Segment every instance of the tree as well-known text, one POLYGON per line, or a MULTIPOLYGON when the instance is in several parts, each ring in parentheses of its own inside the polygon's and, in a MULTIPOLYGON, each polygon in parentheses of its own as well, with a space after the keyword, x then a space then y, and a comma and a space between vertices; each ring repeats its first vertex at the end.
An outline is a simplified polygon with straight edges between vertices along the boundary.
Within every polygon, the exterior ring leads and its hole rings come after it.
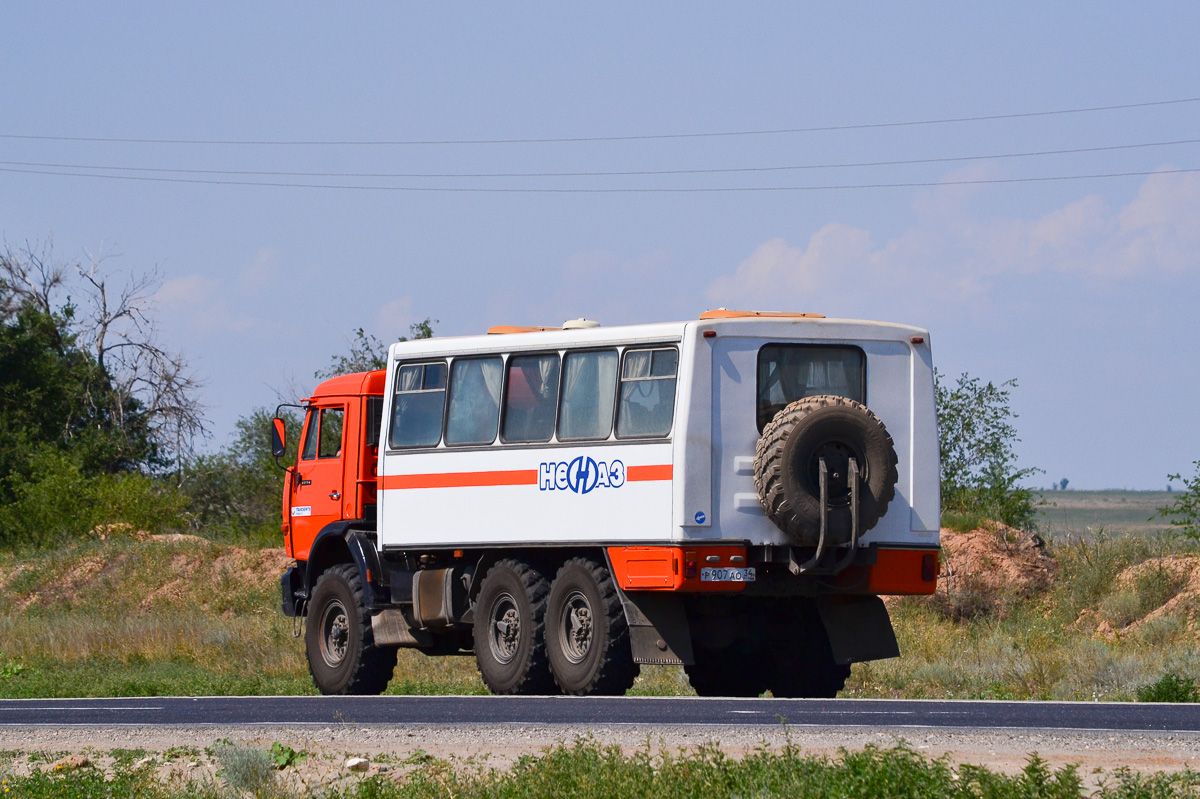
POLYGON ((1035 468, 1017 468, 1017 459, 1013 448, 1020 440, 1013 422, 1017 417, 1009 406, 1011 390, 1017 387, 1015 379, 996 385, 990 382, 985 384, 965 373, 959 376, 952 388, 947 386, 941 374, 935 370, 935 385, 941 464, 941 487, 943 511, 976 519, 991 518, 1015 527, 1027 528, 1034 525, 1035 515, 1032 490, 1020 484, 1022 480, 1041 471, 1035 468))
MULTIPOLYGON (((1170 506, 1160 509, 1157 515, 1170 520, 1171 526, 1178 532, 1190 538, 1200 539, 1200 459, 1194 462, 1197 474, 1185 480, 1180 474, 1168 474, 1168 481, 1183 480, 1185 489, 1174 497, 1170 506)), ((1173 488, 1168 485, 1168 492, 1173 488)))
POLYGON ((1063 478, 1059 483, 1060 489, 1064 491, 1068 489, 1067 488, 1069 481, 1067 478, 1063 478))
MULTIPOLYGON (((332 357, 330 368, 313 373, 316 378, 325 379, 344 374, 381 369, 386 366, 388 346, 372 334, 365 332, 363 328, 359 328, 354 331, 354 338, 351 343, 349 353, 332 357)), ((409 326, 410 336, 400 336, 396 341, 418 340, 432 338, 434 334, 432 324, 438 322, 428 317, 409 326)))
MULTIPOLYGON (((40 326, 42 354, 52 351, 60 362, 73 364, 77 372, 88 371, 86 379, 78 379, 71 409, 63 419, 69 432, 75 419, 83 418, 107 432, 110 442, 123 443, 119 457, 105 461, 107 469, 156 471, 171 463, 178 474, 197 440, 208 435, 199 396, 200 383, 190 371, 182 353, 168 351, 158 343, 158 331, 151 314, 151 298, 160 281, 157 272, 127 275, 122 282, 106 263, 108 256, 87 254, 87 263, 62 264, 52 258, 52 246, 48 243, 39 250, 27 245, 19 251, 7 246, 0 258, 0 311, 8 331, 18 338, 33 325, 40 326), (83 301, 77 305, 70 296, 62 297, 72 279, 83 301)), ((95 459, 85 457, 85 467, 91 468, 95 459)))
MULTIPOLYGON (((267 408, 258 408, 238 420, 233 441, 216 454, 203 455, 191 460, 180 489, 190 500, 191 511, 197 523, 211 535, 276 543, 279 535, 281 478, 282 472, 271 453, 269 434, 273 412, 267 408)), ((300 415, 286 410, 282 416, 285 422, 290 457, 282 458, 283 463, 294 461, 301 425, 300 415)))

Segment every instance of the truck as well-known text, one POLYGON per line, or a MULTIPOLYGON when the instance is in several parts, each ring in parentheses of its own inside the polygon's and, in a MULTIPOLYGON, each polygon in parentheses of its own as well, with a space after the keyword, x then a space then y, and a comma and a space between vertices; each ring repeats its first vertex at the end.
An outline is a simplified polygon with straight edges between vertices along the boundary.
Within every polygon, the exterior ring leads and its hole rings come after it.
MULTIPOLYGON (((645 665, 681 665, 700 696, 833 697, 843 688, 852 664, 900 655, 883 596, 931 594, 936 588, 939 551, 939 455, 929 332, 917 327, 801 313, 714 310, 687 321, 607 327, 580 318, 554 328, 498 326, 483 334, 392 343, 384 369, 328 378, 303 403, 299 445, 282 482, 282 533, 292 565, 281 577, 283 613, 300 619, 313 684, 324 694, 379 694, 386 688, 402 646, 432 656, 473 655, 485 685, 495 694, 622 695, 645 665)), ((277 410, 271 433, 277 459, 287 448, 284 419, 277 410)))

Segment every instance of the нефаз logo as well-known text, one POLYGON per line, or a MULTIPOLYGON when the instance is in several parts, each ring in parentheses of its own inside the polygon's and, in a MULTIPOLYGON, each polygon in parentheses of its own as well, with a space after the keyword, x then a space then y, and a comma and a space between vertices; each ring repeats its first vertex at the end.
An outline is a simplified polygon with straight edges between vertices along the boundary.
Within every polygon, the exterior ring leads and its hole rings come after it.
POLYGON ((568 462, 549 462, 540 464, 538 485, 540 490, 570 490, 584 495, 600 487, 619 488, 625 483, 625 467, 622 461, 616 460, 607 463, 584 456, 579 456, 568 462))

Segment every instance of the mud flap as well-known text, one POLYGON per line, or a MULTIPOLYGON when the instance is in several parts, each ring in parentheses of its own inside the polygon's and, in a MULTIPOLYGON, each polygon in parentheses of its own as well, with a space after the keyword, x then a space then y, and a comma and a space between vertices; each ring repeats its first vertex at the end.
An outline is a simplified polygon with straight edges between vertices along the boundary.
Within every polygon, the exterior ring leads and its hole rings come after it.
POLYGON ((881 598, 877 596, 842 596, 826 595, 817 598, 817 607, 822 622, 826 630, 835 662, 839 664, 845 664, 898 657, 900 653, 888 612, 881 598))
POLYGON ((692 665, 694 661, 689 625, 681 597, 669 593, 644 591, 628 593, 617 588, 629 627, 633 659, 636 663, 652 665, 692 665))

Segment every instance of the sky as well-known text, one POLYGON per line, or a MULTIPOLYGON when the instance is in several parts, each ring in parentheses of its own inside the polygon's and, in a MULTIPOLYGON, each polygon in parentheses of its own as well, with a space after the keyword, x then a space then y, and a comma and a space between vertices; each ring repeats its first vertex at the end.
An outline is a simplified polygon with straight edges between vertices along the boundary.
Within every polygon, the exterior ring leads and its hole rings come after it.
POLYGON ((160 270, 153 311, 164 343, 183 351, 201 380, 215 448, 226 443, 239 416, 305 389, 360 328, 390 341, 427 316, 442 335, 480 334, 493 324, 553 324, 582 316, 613 324, 689 319, 712 307, 805 311, 925 326, 941 373, 1013 380, 1021 466, 1042 468, 1034 486, 1068 478, 1073 489, 1160 489, 1200 457, 1200 170, 1200 101, 1200 3, 1095 4, 1042 2, 992 4, 748 3, 475 4, 141 3, 1 4, 0 234, 9 246, 52 244, 63 263, 102 253, 115 275, 160 270))

